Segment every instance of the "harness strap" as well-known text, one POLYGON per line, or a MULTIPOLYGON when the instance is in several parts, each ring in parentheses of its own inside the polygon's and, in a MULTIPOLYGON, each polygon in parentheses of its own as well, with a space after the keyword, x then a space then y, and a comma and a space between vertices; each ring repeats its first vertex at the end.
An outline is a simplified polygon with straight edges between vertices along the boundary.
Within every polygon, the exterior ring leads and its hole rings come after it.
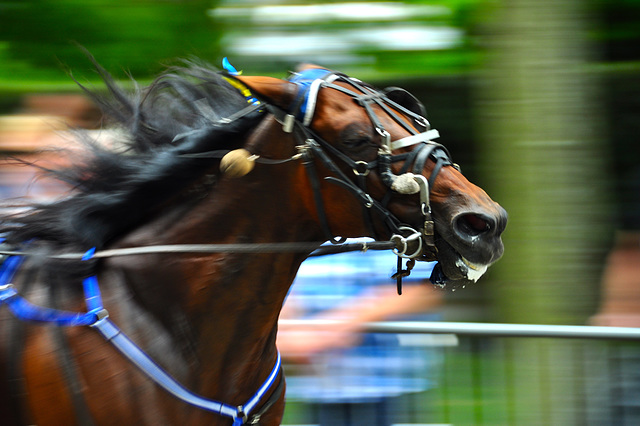
POLYGON ((281 398, 285 388, 285 384, 284 375, 281 367, 279 374, 280 379, 278 384, 271 395, 267 400, 262 406, 260 410, 249 417, 248 424, 258 424, 262 416, 281 398))
POLYGON ((339 244, 347 240, 343 238, 336 239, 331 230, 326 216, 323 198, 320 189, 320 184, 317 171, 312 157, 310 153, 306 151, 303 163, 307 172, 314 196, 314 200, 318 214, 321 227, 326 239, 334 244, 339 244))
MULTIPOLYGON (((377 235, 374 227, 373 220, 372 210, 367 203, 361 203, 361 208, 363 217, 365 221, 365 224, 371 235, 377 235)), ((357 173, 358 186, 364 193, 368 194, 367 182, 368 168, 366 173, 357 173)))
POLYGON ((213 412, 234 419, 234 425, 244 425, 249 416, 261 399, 272 386, 279 374, 281 367, 281 358, 279 352, 274 366, 268 377, 259 389, 244 405, 236 407, 217 401, 204 398, 190 391, 172 377, 134 343, 116 326, 107 318, 103 318, 92 325, 98 332, 127 358, 157 384, 175 397, 189 404, 207 411, 213 412))
MULTIPOLYGON (((62 327, 51 327, 50 329, 54 342, 57 347, 56 354, 63 373, 64 379, 68 387, 77 422, 82 426, 91 426, 95 425, 82 391, 82 387, 72 352, 66 335, 62 327)), ((59 291, 58 293, 59 286, 54 284, 49 287, 49 296, 51 305, 55 307, 58 301, 59 291)), ((53 273, 49 279, 57 280, 53 273)))
MULTIPOLYGON (((387 209, 383 208, 381 204, 375 200, 367 193, 353 183, 331 160, 323 151, 315 140, 308 140, 307 145, 316 157, 338 177, 325 177, 325 181, 337 184, 348 190, 358 198, 365 208, 369 211, 375 211, 383 217, 383 220, 393 232, 399 232, 398 221, 387 209)), ((327 237, 334 238, 327 225, 327 237)), ((323 212, 319 214, 325 218, 324 220, 326 224, 326 217, 323 212)), ((314 194, 317 194, 321 198, 320 192, 314 190, 314 194)), ((312 180, 319 181, 316 175, 312 180)), ((319 208, 322 207, 317 204, 319 208)))
POLYGON ((437 175, 442 167, 448 165, 453 165, 449 155, 442 147, 439 149, 435 149, 432 155, 436 161, 436 164, 429 178, 429 187, 432 188, 434 184, 437 175))
MULTIPOLYGON (((429 145, 431 146, 426 146, 422 149, 418 151, 414 161, 413 167, 412 169, 413 173, 418 174, 423 170, 425 164, 428 159, 433 153, 436 148, 437 147, 433 145, 429 145)), ((431 175, 437 174, 435 168, 431 175)))
POLYGON ((392 142, 390 148, 392 151, 398 149, 413 145, 419 143, 423 142, 426 140, 430 140, 438 138, 440 136, 439 132, 435 129, 431 129, 425 132, 405 137, 392 142))
POLYGON ((400 231, 399 222, 392 213, 382 207, 380 203, 374 200, 356 186, 347 181, 331 177, 324 178, 329 182, 337 184, 348 190, 358 197, 362 197, 362 193, 371 200, 370 204, 364 206, 366 207, 368 212, 375 211, 382 216, 383 220, 391 230, 396 233, 400 231))
MULTIPOLYGON (((26 382, 24 378, 22 358, 24 351, 26 340, 26 324, 22 321, 11 321, 8 325, 11 344, 7 348, 7 363, 6 368, 8 389, 10 393, 9 405, 13 411, 14 418, 17 424, 29 425, 36 423, 24 409, 23 402, 27 394, 26 382)), ((36 270, 30 268, 26 270, 24 289, 28 291, 37 275, 36 270)))
MULTIPOLYGON (((37 306, 30 303, 20 296, 10 283, 22 262, 22 257, 10 256, 0 266, 0 303, 5 302, 17 318, 22 320, 53 323, 59 326, 68 326, 87 325, 94 328, 129 360, 158 385, 179 399, 193 406, 231 418, 234 426, 244 425, 260 401, 273 385, 281 371, 281 357, 278 351, 275 364, 266 380, 244 405, 236 407, 217 401, 207 399, 188 390, 157 364, 112 322, 102 304, 101 294, 96 276, 87 277, 83 281, 86 302, 89 313, 77 313, 37 306)), ((85 253, 83 260, 92 259, 95 248, 85 253)))

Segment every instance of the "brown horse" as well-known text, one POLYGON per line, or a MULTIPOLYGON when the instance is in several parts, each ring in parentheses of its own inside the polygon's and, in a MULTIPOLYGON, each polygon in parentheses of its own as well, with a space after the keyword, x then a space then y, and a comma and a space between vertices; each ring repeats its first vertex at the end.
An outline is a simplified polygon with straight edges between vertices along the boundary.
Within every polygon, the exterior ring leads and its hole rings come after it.
MULTIPOLYGON (((506 212, 463 176, 442 145, 430 141, 437 134, 429 128, 421 103, 397 87, 382 91, 348 76, 313 66, 304 66, 288 80, 265 77, 247 77, 216 71, 204 65, 190 64, 167 73, 145 90, 129 94, 118 88, 102 69, 111 96, 95 96, 107 114, 128 132, 119 149, 105 149, 90 141, 72 167, 50 172, 73 185, 74 192, 52 204, 36 205, 2 219, 0 234, 6 238, 5 247, 28 254, 11 287, 31 302, 68 311, 86 312, 81 279, 96 274, 108 319, 192 394, 234 408, 232 415, 193 405, 166 392, 100 335, 89 327, 49 327, 16 320, 5 307, 0 311, 2 348, 0 355, 0 418, 3 424, 67 425, 72 424, 252 424, 279 425, 284 409, 283 382, 275 343, 279 311, 301 263, 321 241, 363 236, 394 243, 396 255, 414 260, 439 260, 438 279, 456 285, 475 281, 504 252, 500 236, 506 224, 506 212), (109 250, 161 245, 176 252, 133 251, 126 256, 109 256, 109 250), (80 262, 73 256, 94 246, 99 250, 95 257, 80 262), (200 249, 202 244, 229 244, 227 251, 200 249), (249 253, 233 250, 251 245, 268 248, 249 253), (271 375, 273 380, 247 405, 271 375)), ((100 314, 95 325, 106 319, 100 314)))

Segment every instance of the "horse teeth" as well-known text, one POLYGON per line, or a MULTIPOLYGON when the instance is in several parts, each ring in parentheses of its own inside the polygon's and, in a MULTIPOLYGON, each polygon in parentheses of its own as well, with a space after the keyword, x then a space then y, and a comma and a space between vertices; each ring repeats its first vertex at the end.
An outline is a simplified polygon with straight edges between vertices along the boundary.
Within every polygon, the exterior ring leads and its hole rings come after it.
POLYGON ((475 264, 471 262, 467 259, 463 257, 461 257, 461 260, 470 268, 477 271, 478 270, 482 268, 482 265, 475 264))
POLYGON ((486 272, 488 266, 484 265, 476 264, 461 256, 456 262, 456 266, 458 266, 461 270, 465 271, 467 276, 468 280, 475 282, 486 272))

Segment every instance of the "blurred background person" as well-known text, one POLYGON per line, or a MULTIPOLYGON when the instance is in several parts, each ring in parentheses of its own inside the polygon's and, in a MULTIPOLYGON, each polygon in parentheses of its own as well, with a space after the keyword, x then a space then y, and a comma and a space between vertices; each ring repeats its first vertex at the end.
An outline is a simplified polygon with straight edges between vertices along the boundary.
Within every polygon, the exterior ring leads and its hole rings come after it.
MULTIPOLYGON (((602 283, 602 302, 599 310, 591 321, 593 325, 617 327, 640 327, 640 168, 638 168, 626 178, 622 193, 622 206, 620 216, 620 228, 617 232, 614 246, 606 260, 602 283)), ((640 425, 640 347, 636 344, 620 344, 612 351, 608 351, 609 358, 606 364, 616 366, 609 369, 605 382, 608 388, 606 412, 610 413, 612 425, 640 425)))
POLYGON ((324 326, 281 324, 278 335, 278 346, 284 359, 290 363, 287 380, 287 400, 307 403, 304 422, 322 425, 390 425, 402 421, 403 405, 401 400, 403 395, 424 391, 435 386, 435 374, 439 364, 439 354, 437 349, 420 346, 429 336, 366 332, 367 322, 391 320, 410 320, 431 321, 440 319, 438 311, 443 301, 443 291, 433 286, 427 279, 435 263, 422 264, 418 262, 410 277, 404 279, 403 294, 399 296, 391 276, 395 271, 397 258, 390 251, 369 251, 364 253, 356 252, 310 258, 303 263, 283 308, 281 319, 329 320, 332 324, 324 326))

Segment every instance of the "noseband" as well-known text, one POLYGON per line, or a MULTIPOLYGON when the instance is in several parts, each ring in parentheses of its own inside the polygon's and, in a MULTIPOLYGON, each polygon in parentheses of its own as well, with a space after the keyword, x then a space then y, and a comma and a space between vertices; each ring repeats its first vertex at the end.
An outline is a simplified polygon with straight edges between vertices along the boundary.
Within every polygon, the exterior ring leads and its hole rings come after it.
POLYGON ((429 193, 442 166, 452 165, 458 167, 451 160, 449 153, 444 146, 431 140, 440 136, 436 129, 431 129, 425 117, 391 99, 389 92, 378 91, 356 79, 324 69, 310 69, 293 75, 289 80, 299 86, 296 98, 287 110, 268 104, 267 108, 283 126, 283 130, 294 135, 313 188, 315 201, 323 230, 327 239, 335 244, 344 242, 345 238, 336 238, 330 229, 324 208, 319 179, 314 160, 318 160, 332 172, 333 176, 325 177, 326 181, 339 185, 352 193, 361 202, 368 227, 375 236, 372 211, 380 216, 393 235, 393 239, 400 248, 395 250, 398 256, 411 259, 436 260, 435 227, 431 212, 429 193), (311 127, 318 94, 322 88, 335 90, 350 96, 365 110, 381 142, 376 159, 370 162, 354 160, 319 136, 311 127), (422 229, 416 230, 400 222, 387 208, 394 192, 402 194, 419 194, 421 213, 423 217, 422 229), (412 135, 393 141, 374 110, 376 105, 412 135), (381 201, 375 200, 367 191, 367 175, 376 168, 388 191, 381 201), (332 157, 347 165, 356 176, 355 183, 337 166, 332 157), (421 173, 426 162, 430 157, 436 164, 428 180, 421 173), (404 161, 398 176, 392 172, 391 163, 404 161), (413 151, 394 155, 392 151, 414 145, 413 151), (412 121, 416 127, 424 129, 421 133, 406 121, 412 121), (347 88, 337 83, 345 83, 347 88))

